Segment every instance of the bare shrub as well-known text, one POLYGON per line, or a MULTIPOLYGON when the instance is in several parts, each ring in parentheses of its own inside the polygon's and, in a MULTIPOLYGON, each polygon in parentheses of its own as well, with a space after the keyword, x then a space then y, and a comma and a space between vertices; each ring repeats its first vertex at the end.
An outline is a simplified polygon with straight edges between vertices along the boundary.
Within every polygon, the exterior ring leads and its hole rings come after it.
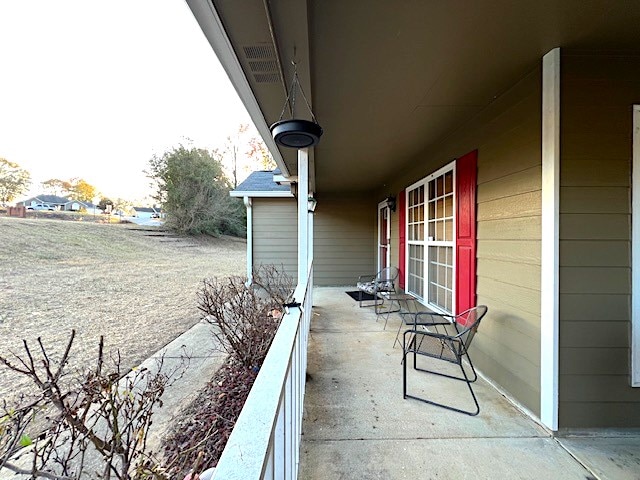
POLYGON ((247 368, 259 368, 270 346, 281 319, 283 306, 291 292, 291 278, 271 266, 263 266, 254 273, 254 286, 248 285, 246 277, 231 277, 227 279, 208 278, 203 281, 203 285, 198 294, 198 307, 204 319, 215 326, 213 334, 223 350, 247 368))
POLYGON ((205 279, 198 295, 198 306, 204 319, 215 326, 213 334, 221 347, 228 355, 226 362, 216 373, 206 387, 184 412, 170 435, 163 440, 165 457, 170 465, 173 478, 181 478, 191 470, 197 472, 193 465, 198 463, 198 458, 204 458, 204 466, 216 466, 222 453, 279 326, 283 310, 292 293, 292 278, 270 264, 259 268, 253 273, 253 285, 247 285, 247 279, 240 277, 225 279, 205 279))
POLYGON ((20 406, 12 408, 5 403, 0 412, 0 467, 36 478, 65 479, 79 479, 83 474, 91 478, 108 479, 167 479, 165 472, 151 452, 147 452, 147 438, 154 408, 161 405, 161 397, 165 389, 178 375, 177 369, 170 373, 163 372, 162 357, 155 373, 142 367, 123 376, 119 354, 115 353, 106 363, 101 338, 95 367, 79 378, 73 378, 66 370, 75 335, 73 330, 65 350, 60 360, 51 359, 39 337, 37 350, 33 349, 23 340, 24 354, 10 359, 0 356, 0 364, 30 379, 36 390, 29 398, 23 396, 20 406), (23 450, 17 460, 16 453, 23 450))

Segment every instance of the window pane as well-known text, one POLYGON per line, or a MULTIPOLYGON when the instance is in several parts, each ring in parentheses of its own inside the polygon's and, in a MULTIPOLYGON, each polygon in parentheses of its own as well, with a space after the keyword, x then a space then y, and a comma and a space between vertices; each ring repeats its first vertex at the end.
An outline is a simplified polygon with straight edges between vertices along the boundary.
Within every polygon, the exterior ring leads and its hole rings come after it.
POLYGON ((436 218, 440 218, 444 217, 444 201, 443 199, 439 199, 436 203, 436 218))
POLYGON ((444 240, 449 241, 453 241, 453 222, 450 218, 449 220, 445 220, 445 236, 444 240))
POLYGON ((444 175, 445 189, 445 193, 452 193, 453 191, 453 171, 449 171, 444 175))
POLYGON ((445 206, 444 211, 444 216, 448 217, 452 217, 453 215, 453 197, 454 196, 450 195, 446 197, 445 196, 444 202, 445 206))

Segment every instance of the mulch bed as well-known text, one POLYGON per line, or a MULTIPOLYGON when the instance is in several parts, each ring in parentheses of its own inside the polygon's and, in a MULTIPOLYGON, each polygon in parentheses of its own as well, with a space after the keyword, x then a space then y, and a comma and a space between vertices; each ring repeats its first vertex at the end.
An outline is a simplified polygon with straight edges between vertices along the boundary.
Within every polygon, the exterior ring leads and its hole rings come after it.
POLYGON ((194 466, 199 452, 203 452, 203 464, 197 470, 201 471, 211 467, 216 466, 257 375, 257 371, 248 368, 229 357, 216 373, 212 379, 185 410, 172 427, 173 433, 162 440, 165 459, 165 465, 169 466, 170 473, 177 478, 183 478, 194 466))

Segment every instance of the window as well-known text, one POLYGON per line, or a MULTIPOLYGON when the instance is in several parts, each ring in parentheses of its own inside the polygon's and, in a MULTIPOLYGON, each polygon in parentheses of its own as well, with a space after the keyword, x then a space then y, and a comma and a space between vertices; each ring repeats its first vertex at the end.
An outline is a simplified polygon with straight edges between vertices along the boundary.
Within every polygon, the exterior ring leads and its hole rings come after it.
POLYGON ((406 189, 407 221, 407 280, 406 289, 435 310, 454 313, 455 285, 455 185, 454 170, 455 162, 452 163, 406 189))

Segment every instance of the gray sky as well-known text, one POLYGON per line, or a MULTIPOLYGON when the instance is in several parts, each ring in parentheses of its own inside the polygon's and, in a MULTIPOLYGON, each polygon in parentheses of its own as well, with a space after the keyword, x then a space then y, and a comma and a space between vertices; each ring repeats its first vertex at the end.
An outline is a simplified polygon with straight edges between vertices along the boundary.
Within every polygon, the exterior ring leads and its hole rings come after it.
POLYGON ((30 171, 33 181, 30 193, 39 193, 39 183, 46 179, 80 177, 96 187, 106 196, 142 199, 148 192, 148 181, 142 172, 151 156, 191 138, 195 147, 211 148, 220 146, 226 136, 233 133, 240 123, 250 123, 249 117, 184 0, 46 0, 0 0, 0 155, 30 171))

